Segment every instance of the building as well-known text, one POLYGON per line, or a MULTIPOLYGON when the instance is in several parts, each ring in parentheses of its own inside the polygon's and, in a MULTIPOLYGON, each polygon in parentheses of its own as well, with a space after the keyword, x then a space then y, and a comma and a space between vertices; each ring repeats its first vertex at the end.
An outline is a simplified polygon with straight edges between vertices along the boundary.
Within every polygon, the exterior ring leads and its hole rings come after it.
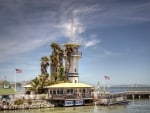
POLYGON ((67 78, 68 81, 70 81, 70 83, 60 83, 44 87, 48 89, 48 97, 51 102, 56 106, 73 106, 88 105, 93 104, 94 97, 93 93, 93 89, 94 87, 88 84, 82 83, 79 82, 79 73, 78 62, 82 55, 80 51, 78 50, 80 46, 81 45, 74 43, 66 43, 68 44, 64 44, 65 48, 65 56, 64 54, 65 62, 65 74, 67 78))
POLYGON ((81 52, 78 51, 78 50, 80 46, 79 44, 73 43, 68 43, 64 45, 65 47, 66 54, 65 55, 65 70, 67 77, 67 79, 73 83, 78 83, 79 81, 79 73, 78 62, 82 55, 81 52))
POLYGON ((3 101, 8 101, 14 98, 15 94, 15 91, 14 90, 10 85, 8 81, 4 80, 5 81, 1 81, 0 84, 0 99, 3 103, 3 101))
POLYGON ((52 104, 54 104, 56 106, 76 106, 85 105, 89 105, 93 104, 93 86, 83 83, 60 83, 58 84, 57 84, 45 87, 46 88, 48 89, 48 97, 52 104))

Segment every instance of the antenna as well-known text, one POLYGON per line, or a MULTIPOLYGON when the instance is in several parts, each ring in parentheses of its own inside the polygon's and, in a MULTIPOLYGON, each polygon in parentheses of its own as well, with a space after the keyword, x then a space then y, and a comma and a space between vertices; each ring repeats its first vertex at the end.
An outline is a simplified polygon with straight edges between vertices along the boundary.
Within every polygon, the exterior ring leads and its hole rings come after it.
POLYGON ((73 43, 74 39, 74 21, 73 16, 73 12, 72 10, 71 22, 71 40, 73 43))

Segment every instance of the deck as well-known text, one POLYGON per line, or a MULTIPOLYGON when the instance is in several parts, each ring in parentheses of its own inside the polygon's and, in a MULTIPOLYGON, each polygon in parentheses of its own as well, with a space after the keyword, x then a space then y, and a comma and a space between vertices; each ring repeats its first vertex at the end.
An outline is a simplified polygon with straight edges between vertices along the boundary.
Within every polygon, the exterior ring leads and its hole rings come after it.
POLYGON ((130 99, 135 99, 146 98, 150 98, 150 91, 127 91, 127 98, 130 99))

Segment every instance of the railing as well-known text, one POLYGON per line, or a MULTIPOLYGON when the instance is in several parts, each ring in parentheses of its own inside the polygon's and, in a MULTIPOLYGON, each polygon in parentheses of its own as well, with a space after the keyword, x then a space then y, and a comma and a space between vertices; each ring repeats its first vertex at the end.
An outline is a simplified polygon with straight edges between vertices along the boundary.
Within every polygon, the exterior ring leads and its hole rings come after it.
MULTIPOLYGON (((76 51, 74 51, 69 54, 72 56, 82 56, 82 52, 76 51)), ((64 56, 67 56, 65 53, 64 56)))
POLYGON ((78 95, 73 94, 69 94, 67 95, 52 95, 48 97, 51 99, 80 99, 83 98, 81 99, 88 98, 93 98, 90 94, 86 94, 78 95))
POLYGON ((78 52, 75 51, 71 53, 71 56, 76 56, 74 55, 81 56, 82 56, 82 52, 76 51, 78 52))
POLYGON ((150 91, 127 91, 127 94, 150 94, 150 91))

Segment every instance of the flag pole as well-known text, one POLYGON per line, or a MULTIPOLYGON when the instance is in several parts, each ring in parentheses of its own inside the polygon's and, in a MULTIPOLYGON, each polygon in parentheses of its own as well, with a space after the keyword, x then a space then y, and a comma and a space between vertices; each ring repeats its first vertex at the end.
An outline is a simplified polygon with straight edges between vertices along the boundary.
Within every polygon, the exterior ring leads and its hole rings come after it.
POLYGON ((104 78, 104 94, 106 90, 106 80, 104 78))
POLYGON ((16 67, 15 69, 15 93, 16 91, 16 67))

